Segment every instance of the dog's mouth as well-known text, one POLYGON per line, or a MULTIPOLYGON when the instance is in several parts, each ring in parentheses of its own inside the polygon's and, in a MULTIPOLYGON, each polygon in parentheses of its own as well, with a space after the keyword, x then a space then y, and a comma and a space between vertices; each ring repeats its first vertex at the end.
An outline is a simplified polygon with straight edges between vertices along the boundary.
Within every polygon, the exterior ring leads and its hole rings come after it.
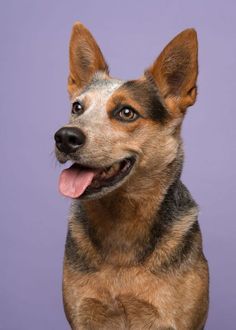
POLYGON ((120 182, 129 174, 133 167, 135 162, 135 157, 130 157, 114 163, 110 166, 103 168, 96 168, 83 166, 78 163, 74 163, 70 168, 63 170, 60 176, 59 183, 59 189, 62 194, 67 197, 74 198, 78 198, 82 196, 87 196, 93 194, 98 193, 105 188, 116 186, 120 182))

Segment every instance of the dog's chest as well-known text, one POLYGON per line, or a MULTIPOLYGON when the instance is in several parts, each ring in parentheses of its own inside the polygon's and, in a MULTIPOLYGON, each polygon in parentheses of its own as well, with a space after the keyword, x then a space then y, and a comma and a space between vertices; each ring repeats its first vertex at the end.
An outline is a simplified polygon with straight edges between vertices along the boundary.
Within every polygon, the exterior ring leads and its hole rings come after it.
POLYGON ((178 314, 182 308, 178 302, 183 300, 179 297, 186 295, 185 299, 187 299, 187 293, 186 289, 188 285, 188 278, 186 282, 181 284, 177 278, 160 278, 141 267, 121 268, 104 267, 101 271, 88 274, 80 274, 72 272, 65 267, 64 274, 64 293, 73 303, 78 305, 84 298, 89 297, 97 299, 108 305, 117 304, 115 303, 124 297, 133 297, 157 307, 159 312, 164 315, 168 312, 169 309, 175 310, 178 314))

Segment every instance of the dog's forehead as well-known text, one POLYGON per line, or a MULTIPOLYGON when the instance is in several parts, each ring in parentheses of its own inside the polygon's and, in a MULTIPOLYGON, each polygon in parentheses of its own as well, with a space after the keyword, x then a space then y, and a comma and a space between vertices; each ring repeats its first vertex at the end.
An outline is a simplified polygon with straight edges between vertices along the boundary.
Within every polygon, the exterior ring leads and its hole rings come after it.
POLYGON ((95 98, 99 98, 100 102, 106 102, 113 93, 121 86, 125 83, 125 81, 118 79, 108 77, 103 75, 104 74, 97 73, 91 81, 89 85, 86 86, 80 94, 75 97, 72 101, 78 100, 80 99, 81 100, 85 97, 95 98))

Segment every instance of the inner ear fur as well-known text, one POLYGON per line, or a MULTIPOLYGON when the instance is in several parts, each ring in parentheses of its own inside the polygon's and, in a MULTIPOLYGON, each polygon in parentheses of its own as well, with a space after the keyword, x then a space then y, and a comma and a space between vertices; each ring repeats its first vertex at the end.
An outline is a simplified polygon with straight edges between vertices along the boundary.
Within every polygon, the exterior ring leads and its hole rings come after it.
POLYGON ((184 112, 188 106, 193 105, 196 99, 197 91, 196 83, 198 72, 198 47, 197 34, 194 29, 187 29, 176 36, 164 49, 151 67, 146 71, 146 75, 151 75, 155 82, 159 91, 160 95, 169 109, 174 112, 184 112))
POLYGON ((71 96, 76 90, 80 90, 84 88, 90 81, 94 75, 98 71, 103 71, 107 75, 109 74, 109 70, 105 60, 101 51, 93 36, 83 24, 79 22, 76 22, 73 27, 70 41, 69 52, 69 63, 70 71, 68 81, 68 91, 71 96))

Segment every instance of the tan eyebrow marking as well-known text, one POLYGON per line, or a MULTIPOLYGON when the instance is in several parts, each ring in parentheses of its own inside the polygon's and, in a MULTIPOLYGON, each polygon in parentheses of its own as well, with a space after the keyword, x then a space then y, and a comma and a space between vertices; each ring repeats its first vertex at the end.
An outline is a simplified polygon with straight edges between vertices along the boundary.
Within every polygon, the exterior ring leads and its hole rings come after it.
POLYGON ((108 113, 112 112, 117 106, 121 104, 126 105, 131 107, 135 110, 141 115, 145 115, 145 112, 141 105, 137 102, 131 97, 130 98, 129 92, 125 90, 119 91, 118 90, 114 92, 109 99, 106 105, 106 109, 108 113))

